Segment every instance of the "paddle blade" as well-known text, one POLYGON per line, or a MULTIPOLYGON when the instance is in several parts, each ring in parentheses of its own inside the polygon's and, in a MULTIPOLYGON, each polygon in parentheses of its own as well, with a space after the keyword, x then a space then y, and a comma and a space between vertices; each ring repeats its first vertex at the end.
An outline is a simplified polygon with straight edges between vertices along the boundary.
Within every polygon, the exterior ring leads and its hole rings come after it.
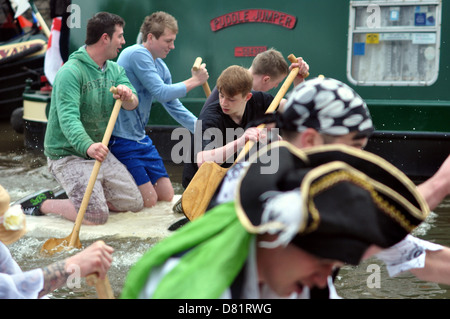
POLYGON ((182 196, 182 206, 185 216, 191 221, 199 217, 204 214, 208 205, 218 186, 222 180, 228 169, 224 168, 213 162, 205 162, 200 167, 187 187, 182 196))
POLYGON ((63 238, 51 238, 47 240, 44 244, 41 249, 41 253, 46 255, 50 255, 50 256, 56 253, 61 251, 66 250, 77 248, 78 249, 82 248, 82 245, 78 237, 74 245, 70 247, 70 242, 72 235, 67 236, 69 237, 63 238))

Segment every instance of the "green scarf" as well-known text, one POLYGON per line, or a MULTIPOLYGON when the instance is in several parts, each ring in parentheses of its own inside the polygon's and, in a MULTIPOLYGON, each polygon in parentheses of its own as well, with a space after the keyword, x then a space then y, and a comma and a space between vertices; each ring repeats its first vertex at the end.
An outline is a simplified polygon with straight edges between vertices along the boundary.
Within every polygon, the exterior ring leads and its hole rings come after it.
POLYGON ((253 235, 246 231, 236 215, 234 201, 216 207, 194 221, 184 226, 169 237, 161 241, 148 251, 142 257, 130 270, 127 276, 121 296, 124 299, 137 298, 145 285, 153 267, 161 266, 167 259, 176 254, 189 250, 181 259, 179 263, 161 280, 152 298, 169 299, 219 298, 227 288, 231 285, 246 261, 248 255, 250 243, 253 235))

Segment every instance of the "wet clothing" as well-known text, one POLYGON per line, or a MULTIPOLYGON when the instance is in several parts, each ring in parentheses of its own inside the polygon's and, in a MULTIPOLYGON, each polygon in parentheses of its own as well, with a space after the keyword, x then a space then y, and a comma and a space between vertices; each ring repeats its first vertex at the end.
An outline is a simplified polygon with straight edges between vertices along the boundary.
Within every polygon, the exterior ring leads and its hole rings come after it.
POLYGON ((154 59, 149 51, 141 44, 136 44, 123 50, 118 59, 118 64, 124 67, 128 77, 138 93, 139 105, 135 110, 120 113, 109 144, 111 151, 129 170, 139 186, 149 182, 155 184, 159 178, 169 177, 164 165, 163 161, 151 139, 146 134, 145 128, 148 124, 150 117, 153 100, 159 101, 171 116, 182 125, 193 132, 197 118, 188 110, 184 107, 179 98, 184 97, 187 93, 185 84, 181 82, 173 85, 171 74, 167 66, 161 58, 154 59))
MULTIPOLYGON (((240 124, 235 123, 230 116, 226 115, 222 110, 218 98, 213 100, 213 97, 218 96, 217 89, 215 88, 205 104, 199 116, 195 134, 191 135, 191 149, 189 162, 185 162, 184 167, 182 181, 182 185, 186 188, 198 169, 196 158, 198 152, 209 149, 214 145, 214 148, 221 147, 238 138, 242 135, 250 122, 262 117, 273 100, 273 96, 265 92, 252 91, 252 98, 248 101, 240 124), (223 139, 215 139, 218 135, 214 132, 220 133, 223 139)), ((235 155, 220 166, 227 168, 231 166, 234 162, 238 155, 238 151, 235 155)))
MULTIPOLYGON (((142 196, 134 182, 133 178, 124 165, 118 161, 112 153, 109 153, 106 158, 101 164, 85 214, 84 219, 95 224, 105 224, 109 216, 109 205, 112 205, 116 211, 122 212, 131 211, 137 212, 143 208, 143 201, 142 196)), ((67 156, 58 160, 48 159, 48 166, 55 179, 63 188, 78 211, 84 197, 86 188, 89 182, 93 170, 94 160, 81 158, 76 156, 67 156)))
POLYGON ((165 62, 160 58, 154 59, 149 51, 141 44, 137 44, 126 48, 121 52, 118 58, 117 63, 125 69, 127 75, 137 92, 139 101, 139 106, 134 110, 119 115, 113 134, 115 136, 137 141, 145 137, 145 128, 148 123, 150 116, 152 104, 154 100, 160 102, 171 116, 183 126, 193 132, 197 118, 188 110, 187 110, 179 100, 187 94, 185 83, 180 82, 172 85, 172 76, 165 62))
MULTIPOLYGON (((95 63, 86 51, 85 47, 81 47, 71 55, 68 61, 61 67, 56 76, 52 92, 51 102, 44 144, 44 152, 49 160, 49 169, 67 193, 69 198, 78 211, 94 166, 95 161, 87 156, 87 149, 94 143, 102 142, 115 102, 113 95, 110 91, 111 86, 126 85, 136 94, 135 90, 128 79, 123 68, 113 61, 107 61, 102 69, 95 63)), ((112 204, 119 211, 140 211, 143 207, 143 200, 139 190, 134 180, 123 165, 110 153, 101 166, 85 215, 86 220, 99 224, 105 223, 109 214, 108 203, 112 204)), ((131 112, 122 108, 119 113, 131 112)))
POLYGON ((170 178, 166 170, 163 162, 151 139, 147 136, 139 141, 134 141, 112 136, 109 144, 111 152, 116 155, 119 161, 125 165, 135 180, 138 186, 142 185, 148 182, 155 184, 160 178, 165 177, 170 178))
POLYGON ((13 259, 9 250, 1 241, 0 244, 0 299, 36 299, 44 287, 44 277, 41 269, 36 269, 24 272, 21 269, 14 259, 13 259))
MULTIPOLYGON (((71 55, 68 61, 60 68, 54 82, 44 144, 44 154, 51 159, 57 159, 71 155, 87 158, 87 149, 94 143, 102 141, 103 137, 115 103, 113 95, 109 90, 112 86, 122 84, 132 88, 133 93, 136 93, 122 67, 111 61, 106 61, 104 68, 100 69, 87 53, 85 48, 81 47, 71 55)), ((122 109, 120 113, 130 112, 122 109)))

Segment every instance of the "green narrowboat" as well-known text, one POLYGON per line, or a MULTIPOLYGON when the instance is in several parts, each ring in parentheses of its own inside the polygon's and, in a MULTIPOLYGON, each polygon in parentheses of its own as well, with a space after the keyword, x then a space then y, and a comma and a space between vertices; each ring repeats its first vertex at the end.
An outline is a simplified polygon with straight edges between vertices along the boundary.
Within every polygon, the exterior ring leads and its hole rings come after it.
MULTIPOLYGON (((140 1, 116 0, 73 0, 70 9, 70 51, 84 44, 86 22, 93 14, 100 11, 108 11, 122 16, 126 20, 125 32, 126 46, 136 43, 141 23, 146 15, 159 10, 169 12, 178 19, 179 29, 174 49, 165 60, 171 71, 174 82, 182 81, 190 76, 190 70, 196 58, 201 57, 206 64, 210 76, 209 85, 214 88, 215 81, 223 69, 233 64, 249 67, 254 56, 259 52, 274 47, 287 57, 290 53, 304 58, 310 66, 310 77, 322 75, 338 79, 352 86, 367 102, 374 120, 376 130, 366 149, 385 158, 414 179, 420 180, 433 174, 450 152, 450 64, 449 32, 450 4, 441 0, 380 0, 376 1, 354 0, 308 0, 284 1, 262 0, 255 1, 239 0, 167 0, 163 1, 151 0, 140 1)), ((171 133, 178 125, 158 102, 153 104, 148 129, 149 133, 165 160, 170 160, 171 147, 179 141, 171 139, 171 133)), ((198 114, 205 100, 204 90, 200 87, 189 92, 186 98, 180 99, 194 114, 198 114)))

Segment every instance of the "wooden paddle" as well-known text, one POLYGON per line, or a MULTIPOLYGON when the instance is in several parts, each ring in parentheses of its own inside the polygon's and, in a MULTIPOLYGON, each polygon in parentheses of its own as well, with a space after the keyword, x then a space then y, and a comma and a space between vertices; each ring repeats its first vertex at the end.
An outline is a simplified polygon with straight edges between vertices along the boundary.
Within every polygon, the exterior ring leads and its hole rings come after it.
MULTIPOLYGON (((202 62, 202 58, 201 57, 197 57, 195 61, 193 66, 193 70, 196 71, 199 69, 202 62)), ((208 82, 206 82, 202 85, 206 96, 208 98, 211 93, 211 91, 208 82)))
POLYGON ((87 275, 86 280, 87 284, 91 286, 95 286, 97 294, 99 299, 115 299, 110 283, 108 277, 107 277, 103 280, 100 279, 97 274, 92 274, 88 276, 87 275))
MULTIPOLYGON (((212 161, 209 161, 202 164, 182 195, 181 201, 184 214, 189 220, 193 220, 204 214, 208 205, 218 186, 229 168, 224 168, 212 161)), ((294 80, 298 74, 299 70, 298 68, 293 68, 266 111, 266 113, 271 113, 275 111, 294 80)), ((253 142, 248 141, 245 145, 244 149, 240 152, 236 160, 233 165, 243 158, 254 144, 253 142)), ((297 59, 292 53, 287 58, 293 63, 298 63, 297 59)), ((266 125, 260 124, 257 129, 262 129, 266 125)), ((309 77, 309 73, 304 75, 304 78, 309 77)))
MULTIPOLYGON (((90 199, 97 176, 101 165, 100 161, 96 160, 88 184, 87 188, 77 215, 74 227, 71 234, 64 238, 51 238, 45 242, 40 252, 52 255, 65 249, 76 248, 81 248, 82 246, 79 237, 80 228, 85 214, 88 203, 90 199)), ((118 99, 116 101, 111 115, 102 141, 102 145, 108 146, 109 141, 117 118, 122 104, 122 100, 118 99)), ((117 89, 115 87, 111 87, 110 92, 115 93, 117 89)))

